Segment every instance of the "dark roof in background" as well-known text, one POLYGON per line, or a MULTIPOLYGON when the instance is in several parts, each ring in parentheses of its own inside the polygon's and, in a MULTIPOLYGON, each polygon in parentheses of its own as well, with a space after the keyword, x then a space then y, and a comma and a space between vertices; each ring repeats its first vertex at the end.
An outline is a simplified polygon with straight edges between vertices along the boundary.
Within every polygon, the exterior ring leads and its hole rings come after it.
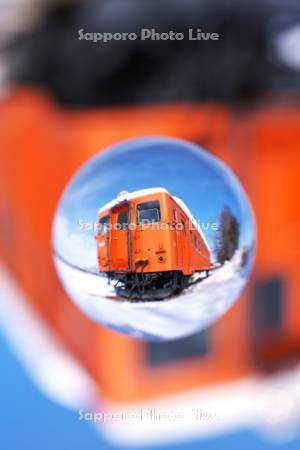
POLYGON ((299 76, 288 69, 274 65, 270 60, 268 52, 270 37, 274 31, 296 19, 300 9, 294 1, 286 2, 291 15, 277 1, 235 0, 228 2, 221 0, 87 0, 83 2, 72 2, 49 5, 35 28, 19 37, 10 48, 13 59, 11 78, 17 85, 32 85, 43 87, 61 104, 72 107, 215 99, 228 102, 250 101, 257 98, 267 87, 299 82, 299 76), (83 29, 87 32, 135 32, 139 35, 141 28, 154 28, 160 32, 174 31, 187 33, 189 28, 201 28, 203 32, 219 33, 219 41, 190 41, 186 38, 181 41, 111 41, 105 44, 79 40, 78 30, 83 29))

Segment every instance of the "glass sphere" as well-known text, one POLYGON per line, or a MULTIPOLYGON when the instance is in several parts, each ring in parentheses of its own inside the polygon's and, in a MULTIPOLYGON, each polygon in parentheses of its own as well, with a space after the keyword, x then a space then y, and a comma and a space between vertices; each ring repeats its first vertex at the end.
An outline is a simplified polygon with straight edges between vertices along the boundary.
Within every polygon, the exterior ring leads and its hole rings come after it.
POLYGON ((57 207, 53 225, 53 254, 58 274, 65 289, 75 304, 92 319, 103 325, 123 333, 148 340, 167 340, 186 336, 206 328, 226 312, 238 297, 247 281, 253 260, 255 244, 255 229, 252 211, 245 193, 239 182, 227 166, 207 151, 194 144, 178 139, 163 137, 144 137, 121 142, 97 154, 83 165, 68 184, 57 207))

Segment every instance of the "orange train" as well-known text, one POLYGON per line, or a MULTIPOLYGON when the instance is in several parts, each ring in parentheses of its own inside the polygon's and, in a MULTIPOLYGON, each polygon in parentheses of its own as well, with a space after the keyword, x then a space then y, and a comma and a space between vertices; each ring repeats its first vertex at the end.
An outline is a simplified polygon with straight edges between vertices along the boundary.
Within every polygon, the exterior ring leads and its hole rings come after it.
MULTIPOLYGON (((299 170, 300 108, 295 101, 295 94, 282 96, 241 111, 216 104, 155 105, 71 111, 64 110, 56 105, 44 94, 35 90, 21 89, 1 101, 0 142, 2 151, 0 169, 0 258, 25 294, 24 304, 31 306, 64 346, 90 374, 98 387, 106 407, 113 404, 121 405, 124 410, 134 404, 144 407, 148 399, 153 406, 156 399, 178 395, 181 402, 183 391, 197 392, 219 383, 233 381, 264 369, 272 369, 298 364, 300 351, 299 277, 300 251, 300 203, 294 200, 300 196, 299 170), (167 135, 189 140, 211 149, 214 155, 225 161, 239 176, 245 186, 254 206, 259 235, 256 262, 252 280, 242 297, 225 316, 204 332, 188 338, 161 343, 150 343, 128 338, 90 321, 69 299, 62 289, 54 270, 51 253, 51 226, 55 209, 66 183, 78 168, 99 150, 122 140, 145 135, 167 135), (22 217, 22 233, 18 232, 22 217), (44 173, 52 173, 52 177, 45 177, 44 173)), ((11 324, 16 324, 19 316, 13 308, 11 324)))
POLYGON ((207 275, 211 266, 211 254, 205 238, 191 213, 181 200, 172 196, 165 188, 150 188, 129 193, 125 191, 121 192, 117 198, 100 209, 98 219, 98 230, 96 238, 97 242, 99 271, 118 281, 116 289, 118 295, 132 299, 159 300, 178 293, 188 286, 191 276, 196 272, 201 272, 207 275))

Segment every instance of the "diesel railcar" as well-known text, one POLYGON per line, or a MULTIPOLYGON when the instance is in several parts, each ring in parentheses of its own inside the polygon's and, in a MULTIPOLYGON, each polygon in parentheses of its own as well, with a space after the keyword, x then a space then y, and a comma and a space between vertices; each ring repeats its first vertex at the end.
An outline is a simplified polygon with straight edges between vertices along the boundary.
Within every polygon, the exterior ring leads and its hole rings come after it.
POLYGON ((201 230, 196 221, 181 199, 173 196, 164 188, 150 188, 129 193, 123 190, 117 198, 101 208, 98 214, 98 229, 96 235, 99 271, 106 274, 110 279, 117 281, 115 288, 118 295, 126 298, 148 300, 159 300, 178 293, 187 287, 193 274, 197 272, 206 275, 212 266, 209 247, 201 230))

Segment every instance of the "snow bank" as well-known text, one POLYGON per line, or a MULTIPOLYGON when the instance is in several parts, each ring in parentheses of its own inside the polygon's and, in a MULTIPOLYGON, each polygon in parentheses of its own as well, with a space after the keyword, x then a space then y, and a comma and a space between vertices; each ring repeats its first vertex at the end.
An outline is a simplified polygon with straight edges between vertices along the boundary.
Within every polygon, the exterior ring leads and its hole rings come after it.
POLYGON ((241 269, 241 253, 236 252, 232 260, 213 272, 210 277, 191 286, 178 296, 162 301, 138 302, 131 302, 116 296, 113 284, 109 284, 106 277, 81 271, 68 265, 56 258, 56 265, 68 293, 81 310, 94 320, 109 327, 136 337, 152 340, 164 340, 182 337, 207 327, 224 313, 233 303, 245 285, 246 279, 241 269))

